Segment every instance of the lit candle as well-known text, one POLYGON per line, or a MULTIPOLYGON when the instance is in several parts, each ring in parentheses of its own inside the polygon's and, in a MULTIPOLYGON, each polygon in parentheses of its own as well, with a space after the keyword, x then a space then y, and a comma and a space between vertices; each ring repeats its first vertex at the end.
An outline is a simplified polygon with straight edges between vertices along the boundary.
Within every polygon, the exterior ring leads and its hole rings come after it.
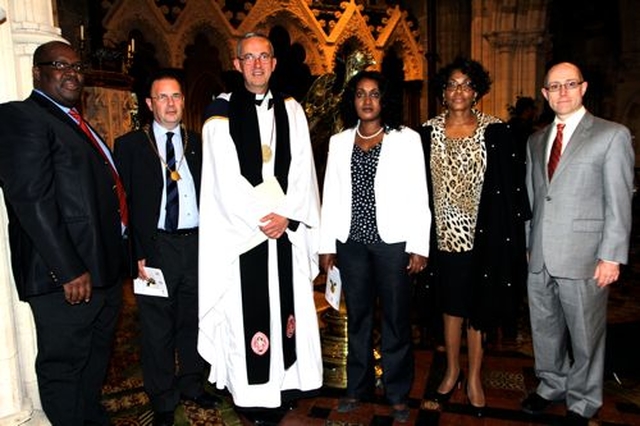
POLYGON ((131 40, 131 52, 134 53, 135 51, 135 40, 133 37, 131 40))
POLYGON ((84 27, 84 26, 82 23, 80 26, 80 40, 83 41, 85 40, 84 27))

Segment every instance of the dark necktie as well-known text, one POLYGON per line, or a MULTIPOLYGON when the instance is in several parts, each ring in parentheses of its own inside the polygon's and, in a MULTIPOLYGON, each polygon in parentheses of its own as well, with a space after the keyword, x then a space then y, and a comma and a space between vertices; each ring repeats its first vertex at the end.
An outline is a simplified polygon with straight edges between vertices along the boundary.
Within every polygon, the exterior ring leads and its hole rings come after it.
POLYGON ((565 124, 559 123, 557 125, 557 132, 551 150, 548 162, 548 174, 549 180, 550 182, 558 164, 559 163, 562 151, 563 131, 565 124))
POLYGON ((95 138, 85 121, 76 109, 74 108, 69 110, 69 115, 74 118, 82 131, 86 134, 105 162, 109 165, 115 185, 119 206, 119 211, 122 223, 126 226, 128 226, 128 208, 126 200, 126 192, 119 175, 113 165, 109 160, 102 148, 100 144, 95 138))
POLYGON ((167 170, 165 171, 166 177, 166 200, 165 231, 174 231, 178 228, 179 210, 178 188, 177 181, 172 176, 172 172, 176 171, 176 163, 174 147, 172 142, 173 132, 166 132, 166 162, 167 170))

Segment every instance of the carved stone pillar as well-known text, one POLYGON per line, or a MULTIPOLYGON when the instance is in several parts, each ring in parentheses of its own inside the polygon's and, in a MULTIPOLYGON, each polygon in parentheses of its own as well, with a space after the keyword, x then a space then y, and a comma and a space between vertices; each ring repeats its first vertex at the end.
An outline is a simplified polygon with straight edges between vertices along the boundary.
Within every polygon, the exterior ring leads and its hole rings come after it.
POLYGON ((27 422, 32 425, 49 425, 48 421, 42 412, 38 410, 40 406, 36 375, 34 370, 36 349, 34 324, 29 306, 25 303, 18 301, 11 274, 10 257, 7 232, 7 219, 3 195, 0 191, 0 255, 0 311, 0 318, 2 354, 0 358, 0 424, 12 424, 19 425, 27 422))
POLYGON ((533 0, 529 1, 515 0, 507 2, 500 0, 472 0, 471 51, 472 58, 481 61, 490 73, 493 81, 491 92, 482 100, 481 109, 485 112, 495 115, 505 120, 509 118, 507 106, 514 103, 517 96, 529 96, 540 99, 540 90, 545 66, 543 53, 546 46, 545 26, 548 0, 533 0))
POLYGON ((492 73, 493 83, 491 94, 491 107, 494 114, 504 119, 509 119, 507 106, 515 103, 516 97, 521 96, 537 97, 539 93, 538 74, 537 70, 539 63, 538 51, 543 43, 544 37, 542 31, 530 31, 526 32, 514 31, 502 31, 483 35, 492 49, 492 61, 494 68, 492 73))

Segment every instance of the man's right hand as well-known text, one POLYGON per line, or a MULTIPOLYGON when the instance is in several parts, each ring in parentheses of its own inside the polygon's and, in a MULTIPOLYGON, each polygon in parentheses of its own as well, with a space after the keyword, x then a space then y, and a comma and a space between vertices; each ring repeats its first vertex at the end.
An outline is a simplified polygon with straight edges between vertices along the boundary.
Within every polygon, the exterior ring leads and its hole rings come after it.
POLYGON ((84 302, 88 303, 91 300, 92 288, 90 273, 86 272, 78 277, 63 285, 65 296, 67 303, 74 305, 84 302))

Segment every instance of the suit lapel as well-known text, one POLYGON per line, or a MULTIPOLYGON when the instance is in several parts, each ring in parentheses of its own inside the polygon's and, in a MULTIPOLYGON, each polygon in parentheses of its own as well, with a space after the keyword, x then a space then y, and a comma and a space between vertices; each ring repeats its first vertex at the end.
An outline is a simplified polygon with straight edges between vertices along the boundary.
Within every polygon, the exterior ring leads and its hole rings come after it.
POLYGON ((550 149, 549 145, 554 142, 550 140, 552 125, 549 125, 544 132, 540 136, 539 144, 535 144, 534 149, 533 155, 541 159, 540 161, 537 161, 540 171, 544 177, 546 183, 549 184, 547 168, 547 154, 550 149))
MULTIPOLYGON (((145 128, 140 131, 143 155, 145 159, 145 173, 152 169, 153 171, 151 176, 153 187, 159 188, 159 192, 161 192, 164 184, 164 166, 159 157, 158 147, 153 129, 149 125, 149 128, 145 128), (162 168, 158 167, 161 163, 162 168)), ((159 199, 158 197, 158 204, 160 203, 161 193, 159 199)))
POLYGON ((37 92, 33 91, 29 98, 48 112, 53 115, 61 121, 67 124, 72 128, 80 135, 85 138, 87 137, 82 131, 73 119, 61 109, 51 101, 37 92))
MULTIPOLYGON (((102 159, 102 154, 97 151, 98 149, 84 132, 70 116, 48 99, 37 92, 33 91, 30 98, 32 100, 48 112, 53 115, 61 121, 69 125, 77 135, 87 142, 95 152, 99 154, 102 159)), ((101 138, 92 126, 87 122, 86 122, 89 127, 103 144, 108 148, 108 146, 101 138)))

